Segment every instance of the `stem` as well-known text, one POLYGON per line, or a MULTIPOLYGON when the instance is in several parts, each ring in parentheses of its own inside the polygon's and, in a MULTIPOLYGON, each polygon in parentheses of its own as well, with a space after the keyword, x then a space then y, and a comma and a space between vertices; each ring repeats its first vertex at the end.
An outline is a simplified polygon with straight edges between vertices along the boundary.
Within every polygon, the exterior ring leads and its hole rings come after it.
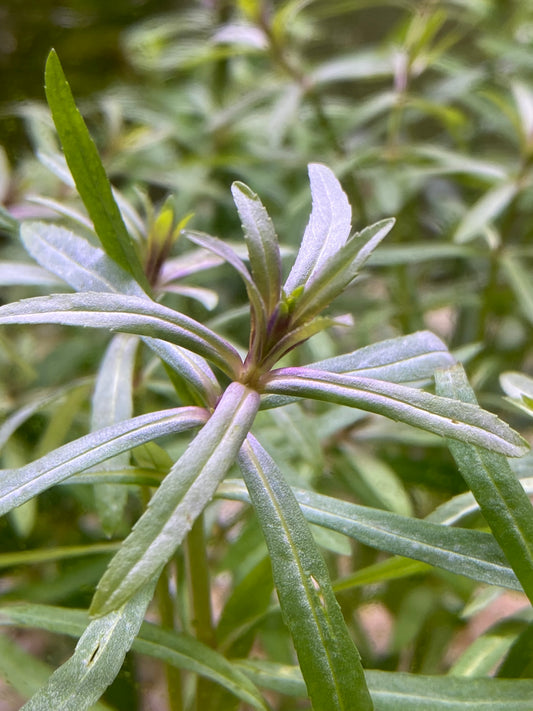
MULTIPOLYGON (((157 584, 157 600, 160 619, 162 627, 170 629, 174 629, 174 607, 169 588, 169 569, 167 565, 157 584)), ((170 711, 184 711, 181 675, 180 670, 170 665, 166 664, 164 665, 170 711)))
MULTIPOLYGON (((202 513, 196 520, 187 538, 186 549, 188 580, 192 612, 192 624, 198 640, 213 648, 216 648, 216 639, 212 616, 209 569, 206 551, 206 541, 204 525, 204 517, 202 513)), ((197 682, 196 693, 196 711, 201 711, 209 708, 209 702, 212 692, 212 682, 200 677, 197 682)))

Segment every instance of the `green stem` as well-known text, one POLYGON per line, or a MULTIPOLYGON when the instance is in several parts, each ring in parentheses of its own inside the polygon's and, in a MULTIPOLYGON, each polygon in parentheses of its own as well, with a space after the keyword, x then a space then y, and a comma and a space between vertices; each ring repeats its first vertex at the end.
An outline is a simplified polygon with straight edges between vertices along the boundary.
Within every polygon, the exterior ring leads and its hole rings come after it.
MULTIPOLYGON (((164 571, 159 580, 157 586, 157 600, 160 619, 162 627, 174 630, 174 607, 169 588, 169 570, 167 566, 164 571)), ((181 675, 180 670, 173 666, 165 664, 165 673, 169 703, 169 711, 184 711, 181 675)))
MULTIPOLYGON (((206 547, 206 541, 204 525, 204 516, 200 515, 196 520, 187 538, 186 549, 188 580, 190 594, 192 618, 192 624, 198 640, 213 648, 216 648, 216 639, 212 616, 210 588, 210 579, 206 547)), ((212 694, 212 682, 200 677, 197 682, 196 699, 196 711, 203 711, 209 708, 209 700, 212 694)))

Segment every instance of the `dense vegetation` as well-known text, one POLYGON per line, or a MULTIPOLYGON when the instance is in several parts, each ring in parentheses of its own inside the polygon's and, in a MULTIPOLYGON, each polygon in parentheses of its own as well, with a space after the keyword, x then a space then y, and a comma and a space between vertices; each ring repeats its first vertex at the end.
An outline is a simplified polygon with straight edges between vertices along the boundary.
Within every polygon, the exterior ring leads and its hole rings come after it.
POLYGON ((533 705, 533 562, 532 457, 527 443, 533 411, 533 284, 533 61, 533 2, 367 3, 347 0, 267 1, 188 3, 180 11, 131 26, 121 33, 121 51, 132 78, 82 100, 79 113, 57 53, 51 51, 45 69, 46 101, 9 108, 24 121, 34 152, 10 164, 0 152, 0 287, 0 532, 1 600, 0 674, 18 693, 9 708, 46 709, 138 709, 380 711, 459 709, 529 711, 533 705))

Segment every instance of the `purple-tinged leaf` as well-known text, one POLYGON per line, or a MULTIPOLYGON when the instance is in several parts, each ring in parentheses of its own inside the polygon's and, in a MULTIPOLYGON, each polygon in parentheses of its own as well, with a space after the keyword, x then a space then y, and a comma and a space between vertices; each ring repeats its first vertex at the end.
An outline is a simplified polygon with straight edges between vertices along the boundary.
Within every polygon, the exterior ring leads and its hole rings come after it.
POLYGON ((403 385, 350 375, 334 374, 307 368, 285 368, 273 372, 265 381, 263 391, 267 394, 307 397, 354 407, 383 415, 452 439, 473 444, 510 456, 520 456, 528 450, 526 442, 502 420, 476 405, 459 402, 451 398, 441 397, 403 385))
POLYGON ((253 278, 261 295, 268 315, 272 314, 279 302, 281 294, 281 259, 278 241, 272 222, 265 208, 257 195, 244 184, 236 181, 232 187, 233 198, 240 216, 249 255, 253 278))
POLYGON ((296 259, 285 284, 284 290, 288 297, 297 288, 311 283, 329 258, 340 250, 348 239, 351 228, 351 208, 347 198, 339 182, 331 170, 323 165, 315 163, 308 166, 312 198, 312 211, 296 259))

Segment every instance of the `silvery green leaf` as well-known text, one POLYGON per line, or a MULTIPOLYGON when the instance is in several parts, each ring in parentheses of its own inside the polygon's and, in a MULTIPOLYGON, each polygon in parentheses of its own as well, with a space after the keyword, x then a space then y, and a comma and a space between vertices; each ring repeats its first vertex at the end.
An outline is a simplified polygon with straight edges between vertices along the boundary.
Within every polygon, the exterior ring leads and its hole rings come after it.
POLYGON ((203 233, 190 231, 185 230, 183 233, 189 240, 211 251, 215 254, 221 257, 234 268, 244 281, 251 307, 258 322, 258 330, 262 333, 266 325, 267 318, 266 311, 266 307, 261 294, 256 284, 245 265, 236 252, 228 245, 218 238, 203 233))
POLYGON ((409 335, 389 339, 358 349, 353 352, 310 364, 309 367, 334 373, 350 373, 359 376, 398 383, 422 381, 432 377, 435 369, 455 364, 455 360, 442 340, 429 331, 420 331, 409 335))
POLYGON ((134 295, 140 297, 147 296, 143 290, 132 277, 100 248, 92 245, 85 239, 60 226, 42 222, 27 222, 21 226, 21 238, 28 252, 40 265, 59 277, 77 291, 114 292, 134 295))
POLYGON ((156 581, 151 581, 121 608, 89 623, 79 640, 72 656, 52 674, 48 681, 23 707, 24 711, 45 711, 51 709, 55 711, 84 711, 97 701, 118 674, 121 668, 126 654, 129 650, 140 628, 147 608, 152 598, 156 581))
POLYGON ((234 461, 239 449, 251 426, 259 407, 259 395, 240 383, 232 383, 223 394, 213 414, 170 471, 150 501, 145 512, 138 521, 107 569, 98 586, 91 608, 92 614, 103 615, 120 606, 167 562, 191 528, 195 520, 212 498, 219 484, 234 461))
POLYGON ((0 515, 19 505, 52 486, 111 457, 162 436, 181 432, 203 424, 208 414, 203 408, 185 407, 168 410, 164 410, 139 416, 84 436, 60 447, 29 464, 17 469, 1 470, 0 483, 0 515))
POLYGON ((327 260, 344 246, 349 236, 351 228, 351 207, 339 182, 331 170, 323 165, 314 162, 308 166, 312 198, 312 211, 296 259, 284 286, 284 291, 288 296, 297 288, 311 283, 327 260))
MULTIPOLYGON (((367 671, 366 675, 373 700, 380 711, 530 711, 533 694, 533 679, 511 679, 477 678, 473 679, 455 678, 445 675, 428 675, 397 672, 367 671)), ((292 696, 305 696, 305 683, 298 668, 264 661, 248 660, 239 663, 239 667, 259 686, 292 696)))
MULTIPOLYGON (((343 534, 373 548, 419 561, 482 582, 521 591, 522 587, 492 535, 479 531, 452 527, 352 503, 294 487, 293 492, 307 521, 343 534)), ((250 497, 243 483, 237 480, 228 480, 221 485, 218 494, 222 497, 249 502, 250 497)))
POLYGON ((443 436, 477 445, 510 456, 520 456, 528 450, 526 442, 504 422, 494 415, 473 404, 460 403, 452 398, 441 397, 403 385, 350 375, 334 374, 308 368, 285 368, 272 372, 264 386, 264 393, 270 394, 307 397, 359 408, 385 416, 443 436))
POLYGON ((239 213, 248 249, 253 278, 260 292, 268 314, 272 314, 279 301, 281 293, 281 259, 278 241, 272 222, 267 212, 257 195, 244 184, 236 181, 232 187, 233 198, 239 213))
MULTIPOLYGON (((522 486, 511 469, 505 457, 493 451, 488 451, 475 443, 449 441, 448 445, 464 478, 479 504, 483 515, 493 534, 504 550, 508 559, 530 600, 533 601, 533 507, 522 486)), ((459 403, 465 406, 476 403, 475 396, 460 365, 456 367, 436 372, 436 382, 437 392, 443 395, 456 397, 459 403)))
POLYGON ((296 297, 291 313, 292 322, 297 324, 306 322, 325 308, 345 289, 356 276, 373 251, 390 231, 396 221, 392 218, 383 220, 366 228, 361 232, 354 235, 338 251, 331 253, 318 271, 314 272, 312 281, 308 282, 302 294, 296 297))
POLYGON ((275 463, 257 441, 250 434, 239 455, 239 463, 266 541, 272 563, 274 579, 284 619, 291 633, 313 708, 317 711, 338 711, 356 708, 360 711, 370 711, 372 707, 359 655, 350 637, 331 586, 328 570, 289 486, 285 481, 275 463))
POLYGON ((2 261, 0 264, 0 286, 13 286, 17 285, 61 287, 65 285, 63 280, 56 277, 54 273, 35 265, 22 262, 2 261))
POLYGON ((214 332, 192 319, 145 297, 108 293, 87 292, 76 294, 65 294, 28 299, 1 307, 0 312, 0 324, 27 323, 51 323, 109 329, 139 335, 161 338, 189 349, 207 358, 232 377, 239 372, 242 362, 236 350, 224 339, 218 336, 214 332))
MULTIPOLYGON (((267 707, 256 688, 238 668, 219 653, 189 635, 164 629, 144 621, 132 646, 132 650, 162 661, 175 667, 203 676, 216 682, 253 707, 265 711, 267 707)), ((18 604, 0 609, 0 624, 42 629, 52 632, 78 638, 82 635, 90 620, 87 612, 83 610, 36 604, 18 604)), ((4 637, 0 635, 0 643, 4 637)))
POLYGON ((4 421, 0 427, 0 452, 14 432, 25 422, 37 412, 51 404, 58 403, 73 389, 87 389, 93 381, 90 379, 81 379, 52 391, 41 391, 34 394, 31 400, 8 416, 4 421))
POLYGON ((199 397, 202 405, 214 406, 220 393, 220 386, 207 362, 195 353, 163 340, 146 337, 142 341, 178 374, 182 379, 185 387, 199 397))
POLYGON ((498 218, 519 192, 520 187, 516 180, 513 180, 500 183, 493 187, 478 200, 466 213, 458 226, 453 239, 459 244, 467 242, 485 231, 492 221, 498 218))
MULTIPOLYGON (((133 386, 135 359, 138 345, 138 338, 127 334, 117 334, 112 338, 101 362, 92 399, 91 430, 95 431, 131 418, 133 413, 133 386)), ((128 488, 120 485, 102 484, 94 487, 95 504, 104 531, 109 537, 113 534, 123 520, 123 514, 128 495, 128 488)), ((126 451, 100 464, 101 469, 119 470, 129 465, 129 455, 126 451)))

